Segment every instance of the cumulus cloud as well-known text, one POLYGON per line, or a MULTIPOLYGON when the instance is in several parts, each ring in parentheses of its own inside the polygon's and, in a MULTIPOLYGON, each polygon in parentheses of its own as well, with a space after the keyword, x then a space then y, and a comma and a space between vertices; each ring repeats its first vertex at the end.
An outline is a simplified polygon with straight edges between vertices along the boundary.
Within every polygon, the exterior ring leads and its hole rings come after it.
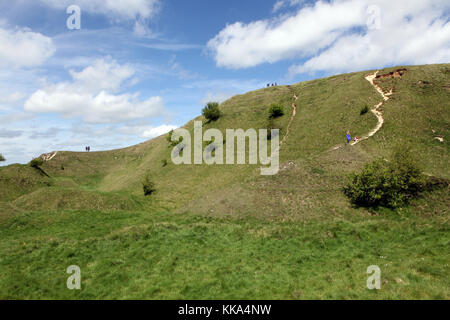
POLYGON ((380 6, 380 28, 370 29, 362 34, 348 34, 338 39, 332 46, 301 64, 291 66, 289 70, 290 75, 323 71, 334 73, 375 68, 388 65, 445 63, 450 61, 450 24, 447 17, 443 16, 442 10, 446 5, 449 10, 450 5, 442 3, 442 7, 432 6, 430 2, 424 1, 419 3, 411 2, 409 7, 403 9, 398 3, 380 6))
MULTIPOLYGON (((287 59, 301 58, 305 61, 291 67, 290 74, 319 71, 351 71, 389 64, 428 63, 448 62, 450 58, 450 25, 448 19, 450 2, 441 0, 401 1, 377 0, 337 0, 329 2, 320 1, 309 5, 304 5, 291 15, 285 14, 272 19, 256 21, 246 24, 239 22, 227 26, 207 44, 219 66, 235 69, 252 67, 264 63, 272 63, 287 59), (379 10, 369 10, 375 8, 379 10)), ((277 6, 278 10, 287 3, 281 1, 277 6)))
POLYGON ((62 9, 72 5, 78 5, 82 11, 93 13, 103 14, 115 19, 119 19, 132 20, 139 16, 143 18, 150 18, 158 12, 160 5, 160 0, 39 0, 42 2, 54 8, 62 9))
POLYGON ((37 90, 25 103, 24 110, 39 113, 57 113, 66 118, 72 118, 81 117, 86 123, 113 123, 161 115, 163 111, 163 101, 161 97, 152 97, 146 100, 141 100, 138 93, 125 93, 121 94, 115 93, 134 75, 135 71, 130 65, 120 65, 114 61, 99 59, 90 66, 79 72, 71 70, 72 82, 65 82, 49 85, 42 89, 37 90))
POLYGON ((52 39, 39 33, 31 31, 30 29, 25 28, 5 29, 0 26, 0 68, 10 68, 33 67, 41 65, 49 58, 53 55, 56 49, 53 44, 52 39))

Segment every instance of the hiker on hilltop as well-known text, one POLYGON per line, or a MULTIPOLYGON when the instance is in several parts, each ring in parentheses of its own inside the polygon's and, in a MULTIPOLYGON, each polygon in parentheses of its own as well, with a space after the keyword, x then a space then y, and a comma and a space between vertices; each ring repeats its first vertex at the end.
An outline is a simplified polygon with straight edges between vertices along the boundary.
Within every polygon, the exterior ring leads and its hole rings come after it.
POLYGON ((347 145, 348 144, 351 142, 352 138, 350 132, 351 131, 347 131, 346 137, 347 141, 347 145))

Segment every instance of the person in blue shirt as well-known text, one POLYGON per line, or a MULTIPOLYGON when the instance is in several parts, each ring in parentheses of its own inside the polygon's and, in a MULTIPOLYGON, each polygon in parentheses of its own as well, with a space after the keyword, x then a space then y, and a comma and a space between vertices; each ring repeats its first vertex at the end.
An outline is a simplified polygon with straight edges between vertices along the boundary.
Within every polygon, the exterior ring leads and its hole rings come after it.
POLYGON ((347 131, 346 137, 347 141, 347 144, 349 144, 352 139, 351 136, 350 131, 347 131))

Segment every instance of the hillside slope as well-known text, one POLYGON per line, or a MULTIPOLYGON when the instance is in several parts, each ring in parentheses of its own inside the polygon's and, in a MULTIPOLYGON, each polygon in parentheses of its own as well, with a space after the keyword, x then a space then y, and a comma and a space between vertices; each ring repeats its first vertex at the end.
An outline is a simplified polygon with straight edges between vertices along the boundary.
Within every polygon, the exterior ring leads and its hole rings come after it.
MULTIPOLYGON (((397 147, 412 145, 428 175, 449 179, 450 99, 450 64, 408 67, 398 75, 395 71, 404 67, 380 70, 373 83, 391 96, 376 110, 383 117, 383 124, 373 136, 355 145, 345 145, 345 132, 350 129, 353 136, 363 137, 379 126, 379 119, 371 112, 360 114, 363 108, 372 109, 384 100, 366 78, 377 70, 340 75, 287 86, 267 88, 231 98, 220 106, 224 116, 216 122, 207 123, 200 117, 205 129, 266 128, 269 104, 282 103, 286 114, 275 122, 274 126, 281 129, 280 172, 273 176, 260 176, 260 165, 175 165, 170 162, 170 148, 166 135, 125 149, 90 153, 58 152, 38 170, 27 165, 0 166, 0 300, 5 299, 450 299, 450 228, 448 214, 450 196, 449 187, 429 192, 402 208, 370 210, 352 206, 342 191, 348 174, 377 157, 388 157, 397 147), (81 290, 66 290, 67 268, 75 264, 82 269, 81 290), (372 265, 381 267, 381 290, 368 290, 367 285, 367 267, 372 265), (141 182, 147 173, 155 183, 157 192, 144 198, 141 182)), ((184 126, 192 131, 193 121, 184 126)))
MULTIPOLYGON (((379 71, 380 77, 374 80, 386 93, 392 90, 392 96, 381 107, 384 119, 383 127, 371 138, 351 147, 343 147, 345 131, 350 130, 353 136, 364 136, 377 125, 377 120, 372 113, 360 114, 361 109, 366 106, 370 108, 382 101, 382 97, 364 78, 375 71, 351 73, 301 83, 290 86, 272 87, 233 97, 221 105, 223 116, 216 122, 206 124, 202 116, 196 119, 204 122, 204 129, 217 128, 224 133, 226 129, 267 128, 267 108, 272 103, 282 104, 287 112, 274 125, 280 129, 284 144, 280 153, 281 172, 275 176, 264 177, 259 175, 259 165, 174 165, 170 160, 171 147, 164 136, 125 149, 91 153, 59 152, 41 167, 60 188, 70 189, 71 197, 76 197, 76 190, 80 190, 81 198, 86 199, 86 192, 91 192, 96 199, 98 193, 127 194, 140 198, 144 203, 141 181, 146 174, 150 174, 157 187, 157 193, 151 198, 152 203, 167 208, 216 215, 247 215, 300 219, 305 216, 351 208, 341 191, 344 176, 376 156, 388 156, 396 145, 412 144, 421 157, 427 174, 448 178, 450 105, 449 76, 450 65, 437 65, 404 67, 408 71, 396 78, 389 73, 401 68, 391 68, 379 71), (289 122, 290 126, 289 136, 285 136, 289 122), (291 118, 294 105, 296 109, 295 117, 291 118), (162 165, 163 160, 169 161, 167 166, 162 165)), ((26 207, 31 210, 36 197, 28 193, 37 188, 27 188, 8 196, 0 194, 0 198, 5 201, 14 200, 16 195, 22 198, 17 205, 28 203, 26 207)), ((11 171, 16 170, 8 167, 0 169, 0 180, 11 186, 11 171)), ((64 193, 51 188, 40 194, 54 199, 64 197, 64 193)), ((58 207, 70 209, 70 202, 62 202, 58 207)), ((35 209, 40 208, 45 199, 35 202, 35 209)), ((193 131, 193 120, 184 127, 193 131)), ((124 201, 118 195, 116 201, 124 201)))

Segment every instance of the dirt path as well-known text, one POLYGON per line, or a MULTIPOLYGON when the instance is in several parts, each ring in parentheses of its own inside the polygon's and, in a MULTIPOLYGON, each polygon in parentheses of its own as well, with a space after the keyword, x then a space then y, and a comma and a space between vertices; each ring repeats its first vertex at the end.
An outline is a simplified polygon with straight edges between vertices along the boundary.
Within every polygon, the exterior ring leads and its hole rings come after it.
MULTIPOLYGON (((287 138, 289 134, 291 125, 296 115, 296 102, 298 99, 298 97, 294 91, 293 93, 294 101, 292 102, 292 106, 293 112, 287 127, 286 132, 286 133, 280 143, 280 149, 281 147, 287 138)), ((288 86, 288 87, 292 92, 293 90, 292 88, 288 86)))
POLYGON ((385 94, 381 88, 374 83, 374 81, 379 71, 376 71, 374 74, 366 76, 366 80, 374 87, 377 92, 379 92, 383 99, 383 101, 376 105, 374 107, 371 111, 377 118, 378 122, 375 128, 369 132, 366 136, 362 137, 357 141, 352 142, 351 145, 354 145, 371 137, 377 133, 380 130, 384 123, 384 119, 382 113, 379 109, 385 102, 389 100, 389 96, 392 95, 392 91, 386 94, 385 94))
POLYGON ((56 156, 58 152, 56 151, 48 154, 44 154, 40 156, 45 162, 47 162, 51 160, 56 156))
MULTIPOLYGON (((380 130, 384 123, 383 113, 379 110, 382 105, 387 101, 392 94, 392 90, 388 93, 384 93, 382 89, 374 83, 375 78, 376 78, 379 71, 376 71, 374 74, 366 76, 365 78, 383 98, 383 101, 374 106, 371 111, 377 118, 378 122, 375 128, 366 135, 360 138, 357 142, 353 141, 350 145, 355 145, 362 141, 366 140, 376 134, 380 130)), ((332 148, 331 150, 336 150, 346 145, 343 145, 339 145, 332 148)))

